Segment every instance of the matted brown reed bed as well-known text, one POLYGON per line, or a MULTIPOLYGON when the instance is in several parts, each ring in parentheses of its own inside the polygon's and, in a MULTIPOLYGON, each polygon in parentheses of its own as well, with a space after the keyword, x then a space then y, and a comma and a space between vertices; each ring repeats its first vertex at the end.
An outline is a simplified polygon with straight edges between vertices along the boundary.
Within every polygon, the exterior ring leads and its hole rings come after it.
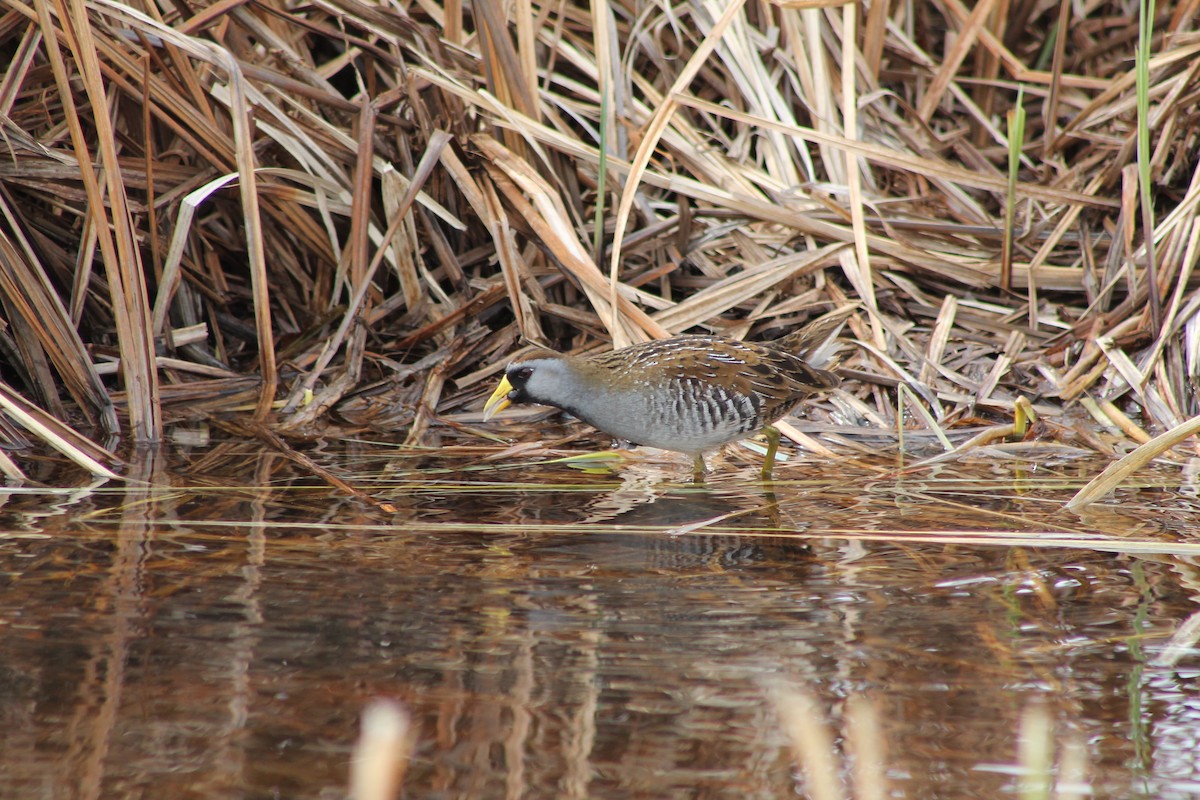
POLYGON ((1003 436, 1017 406, 1043 419, 1036 431, 1112 455, 1195 417, 1200 298, 1196 291, 1200 43, 1197 0, 1157 4, 1150 21, 1135 2, 1077 3, 997 0, 836 4, 816 2, 638 3, 249 2, 125 4, 105 0, 0 1, 0 284, 4 435, 17 446, 41 438, 97 470, 112 456, 89 442, 118 431, 137 441, 160 438, 165 418, 244 411, 279 433, 308 431, 334 416, 406 433, 409 443, 476 435, 470 426, 491 378, 512 355, 536 344, 576 350, 694 330, 752 337, 777 336, 817 314, 854 304, 838 359, 847 384, 812 408, 812 418, 834 423, 822 442, 853 447, 853 428, 993 426, 1003 436))

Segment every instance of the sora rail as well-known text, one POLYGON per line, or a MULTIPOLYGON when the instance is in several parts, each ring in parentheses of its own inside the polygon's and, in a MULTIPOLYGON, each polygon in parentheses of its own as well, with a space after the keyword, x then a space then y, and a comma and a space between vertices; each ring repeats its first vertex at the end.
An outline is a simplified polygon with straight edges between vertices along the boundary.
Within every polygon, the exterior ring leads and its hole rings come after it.
POLYGON ((771 424, 794 410, 805 396, 839 385, 839 379, 831 372, 813 367, 795 353, 809 346, 812 333, 806 328, 772 342, 753 343, 706 335, 688 335, 636 344, 610 352, 586 356, 554 355, 513 362, 483 408, 485 421, 513 403, 535 403, 560 408, 607 434, 636 444, 690 454, 697 477, 705 471, 703 453, 762 431, 769 439, 762 473, 764 479, 771 476, 780 434, 771 424))

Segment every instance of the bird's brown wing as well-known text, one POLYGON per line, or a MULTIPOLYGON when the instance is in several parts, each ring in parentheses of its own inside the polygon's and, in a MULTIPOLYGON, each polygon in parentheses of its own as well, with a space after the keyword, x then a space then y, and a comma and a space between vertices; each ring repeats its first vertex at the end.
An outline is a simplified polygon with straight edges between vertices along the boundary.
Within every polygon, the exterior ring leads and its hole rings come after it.
POLYGON ((700 335, 648 342, 615 351, 590 356, 587 360, 590 368, 609 372, 612 382, 625 383, 639 376, 650 376, 649 381, 664 384, 699 382, 717 387, 735 397, 748 398, 764 418, 776 412, 784 415, 803 396, 836 386, 840 381, 832 373, 812 367, 801 358, 768 345, 700 335))

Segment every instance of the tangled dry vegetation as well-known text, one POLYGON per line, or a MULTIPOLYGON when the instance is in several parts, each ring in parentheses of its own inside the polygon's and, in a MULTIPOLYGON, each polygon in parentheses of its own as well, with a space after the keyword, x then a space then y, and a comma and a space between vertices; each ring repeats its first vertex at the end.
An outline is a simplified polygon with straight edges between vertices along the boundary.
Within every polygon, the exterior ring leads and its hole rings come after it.
POLYGON ((825 444, 855 447, 855 430, 894 430, 901 407, 907 425, 954 433, 985 421, 1001 431, 1023 396, 1043 418, 1042 430, 1109 453, 1200 414, 1193 386, 1200 352, 1197 281, 1200 73, 1197 0, 1159 3, 1153 23, 1145 85, 1149 182, 1138 191, 1138 4, 1127 1, 938 0, 836 5, 815 0, 589 4, 447 0, 161 3, 102 0, 0 0, 0 206, 0 291, 7 323, 0 334, 6 438, 17 444, 41 438, 102 470, 111 456, 87 440, 123 429, 134 440, 160 437, 164 419, 244 409, 275 432, 303 432, 333 417, 407 432, 408 442, 475 441, 478 404, 498 369, 533 343, 580 349, 699 329, 752 337, 775 336, 822 312, 855 303, 839 360, 847 385, 814 411, 825 444))

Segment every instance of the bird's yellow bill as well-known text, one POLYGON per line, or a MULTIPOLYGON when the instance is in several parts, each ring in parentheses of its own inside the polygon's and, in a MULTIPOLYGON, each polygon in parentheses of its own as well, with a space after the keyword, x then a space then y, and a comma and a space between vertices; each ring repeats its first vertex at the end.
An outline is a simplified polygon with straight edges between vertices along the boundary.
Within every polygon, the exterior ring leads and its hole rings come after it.
POLYGON ((504 409, 512 404, 507 395, 514 389, 505 375, 485 404, 484 411, 483 420, 487 421, 504 409))

